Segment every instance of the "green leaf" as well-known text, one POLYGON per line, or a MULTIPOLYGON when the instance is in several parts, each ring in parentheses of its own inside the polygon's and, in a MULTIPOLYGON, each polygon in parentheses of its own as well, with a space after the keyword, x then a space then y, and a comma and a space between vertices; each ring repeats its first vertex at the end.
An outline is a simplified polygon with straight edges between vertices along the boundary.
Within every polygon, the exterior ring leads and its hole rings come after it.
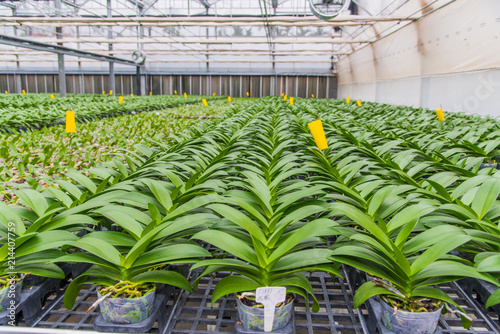
POLYGON ((284 240, 279 242, 276 249, 272 252, 268 259, 269 263, 273 262, 280 258, 288 252, 294 247, 300 243, 304 240, 311 237, 320 236, 330 236, 338 233, 334 227, 339 225, 331 219, 317 219, 308 223, 302 227, 288 234, 284 240))
POLYGON ((45 198, 39 192, 29 189, 22 190, 18 190, 14 192, 21 200, 21 202, 30 208, 40 217, 45 213, 48 208, 48 204, 45 198))
POLYGON ((348 204, 335 203, 330 205, 332 212, 330 212, 330 215, 336 215, 337 211, 344 215, 348 216, 350 218, 355 222, 372 234, 381 242, 390 248, 391 246, 391 242, 387 236, 378 226, 372 219, 372 218, 353 206, 348 204))
POLYGON ((487 181, 482 184, 479 188, 473 201, 471 207, 476 213, 479 219, 482 219, 490 209, 497 199, 500 192, 500 179, 495 178, 487 181))
POLYGON ((101 233, 99 232, 94 232, 82 239, 72 242, 66 242, 65 245, 75 247, 82 249, 103 259, 118 266, 121 266, 123 257, 114 247, 103 240, 98 239, 94 240, 93 234, 101 233))
POLYGON ((227 205, 221 204, 213 204, 206 207, 213 210, 225 218, 229 219, 231 221, 247 231, 250 235, 258 240, 265 245, 266 241, 266 237, 258 225, 247 216, 241 212, 227 205))
POLYGON ((487 300, 485 306, 487 308, 488 308, 500 303, 500 289, 497 289, 487 300))
POLYGON ((93 181, 84 175, 77 172, 69 172, 65 174, 76 182, 83 186, 87 189, 93 194, 95 194, 97 189, 96 185, 92 182, 93 181))
POLYGON ((170 195, 170 193, 164 185, 159 181, 158 181, 150 179, 141 179, 142 182, 147 185, 156 198, 161 204, 165 209, 168 212, 171 208, 173 205, 170 195))
POLYGON ((175 286, 179 288, 183 289, 189 292, 193 292, 191 286, 188 280, 184 276, 177 272, 164 270, 154 270, 139 274, 133 277, 130 277, 130 280, 135 283, 147 282, 150 283, 162 283, 175 286))
POLYGON ((176 244, 172 245, 157 247, 147 252, 145 252, 139 255, 133 264, 134 267, 146 265, 157 264, 182 260, 189 260, 206 257, 210 257, 211 255, 207 250, 196 244, 176 244))
POLYGON ((374 296, 379 295, 389 295, 397 297, 401 297, 400 296, 389 290, 381 286, 377 286, 374 281, 370 281, 361 285, 356 292, 354 296, 353 303, 353 308, 358 308, 368 299, 374 296))
POLYGON ((411 206, 407 207, 398 213, 391 219, 387 225, 389 232, 390 233, 410 222, 436 210, 435 207, 424 204, 418 204, 411 206))
POLYGON ((430 247, 423 253, 417 257, 417 258, 411 265, 411 271, 414 276, 416 274, 433 262, 449 252, 468 242, 471 238, 467 235, 455 235, 449 234, 446 238, 436 243, 430 247))
POLYGON ((78 277, 74 279, 73 280, 68 286, 64 294, 64 305, 68 310, 72 310, 76 299, 77 298, 79 293, 83 286, 88 280, 89 279, 89 275, 83 274, 78 277))
POLYGON ((69 241, 77 240, 78 238, 71 233, 64 231, 56 231, 50 231, 39 233, 20 245, 19 244, 20 242, 19 237, 16 241, 16 257, 34 253, 49 249, 56 248, 60 247, 69 241))
POLYGON ((213 292, 211 305, 213 308, 213 304, 222 297, 229 294, 241 292, 253 291, 259 288, 259 284, 253 280, 246 277, 238 276, 227 276, 220 280, 215 287, 213 292))
MULTIPOLYGON (((105 217, 112 220, 118 225, 128 232, 138 241, 142 234, 143 226, 135 219, 129 215, 134 211, 143 214, 138 210, 121 206, 113 205, 108 205, 101 208, 94 210, 94 212, 105 217)), ((146 214, 145 216, 150 219, 146 214)))
POLYGON ((253 264, 258 266, 259 264, 255 250, 253 249, 247 244, 241 240, 227 233, 222 231, 212 230, 207 230, 196 233, 191 239, 197 239, 202 240, 211 244, 226 251, 227 252, 253 264))
POLYGON ((50 263, 33 263, 29 264, 16 264, 16 272, 21 273, 30 273, 34 275, 37 275, 45 277, 56 278, 61 278, 59 279, 65 278, 65 274, 60 267, 54 264, 50 263))

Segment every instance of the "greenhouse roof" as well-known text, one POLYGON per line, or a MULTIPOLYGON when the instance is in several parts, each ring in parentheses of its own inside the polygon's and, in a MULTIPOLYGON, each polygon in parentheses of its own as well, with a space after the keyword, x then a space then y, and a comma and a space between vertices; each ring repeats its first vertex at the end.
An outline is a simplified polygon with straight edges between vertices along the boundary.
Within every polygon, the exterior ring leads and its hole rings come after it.
MULTIPOLYGON (((424 7, 418 1, 400 0, 352 0, 345 10, 333 19, 323 20, 313 15, 308 0, 250 0, 246 1, 212 0, 60 0, 49 1, 29 0, 11 0, 0 2, 1 35, 50 44, 57 44, 77 50, 129 60, 133 51, 141 50, 147 54, 146 71, 225 72, 230 65, 232 71, 253 73, 286 72, 328 73, 335 68, 335 63, 339 58, 348 55, 445 6, 454 1, 436 0, 424 7)), ((57 55, 40 49, 35 50, 11 46, 1 45, 0 67, 11 71, 15 63, 18 70, 35 68, 48 71, 57 69, 57 55)), ((106 70, 107 63, 73 56, 65 59, 67 70, 106 70)), ((126 65, 118 65, 122 70, 126 70, 126 65)))

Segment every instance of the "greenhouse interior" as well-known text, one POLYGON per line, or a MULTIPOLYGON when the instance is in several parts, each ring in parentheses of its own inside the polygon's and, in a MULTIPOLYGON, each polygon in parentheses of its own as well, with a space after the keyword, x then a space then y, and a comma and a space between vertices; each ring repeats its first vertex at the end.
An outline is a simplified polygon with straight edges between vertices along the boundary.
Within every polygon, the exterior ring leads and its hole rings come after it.
POLYGON ((500 334, 500 0, 0 0, 0 333, 16 334, 59 333, 143 333, 176 334, 228 333, 331 334, 500 334))

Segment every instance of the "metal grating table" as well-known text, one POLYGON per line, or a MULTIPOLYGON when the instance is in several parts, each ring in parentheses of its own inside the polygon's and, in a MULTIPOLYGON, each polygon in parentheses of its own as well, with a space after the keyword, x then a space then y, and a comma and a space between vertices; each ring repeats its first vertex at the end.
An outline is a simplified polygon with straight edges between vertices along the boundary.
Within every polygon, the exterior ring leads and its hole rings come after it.
MULTIPOLYGON (((359 309, 353 309, 353 293, 362 281, 361 275, 346 267, 341 268, 344 280, 322 273, 315 273, 309 278, 320 304, 320 311, 314 314, 305 304, 305 299, 298 297, 295 306, 295 325, 297 334, 336 334, 347 333, 360 334, 364 333, 371 334, 380 333, 377 329, 377 320, 373 315, 373 304, 367 303, 359 309)), ((156 322, 150 333, 173 334, 232 333, 237 319, 236 301, 234 297, 222 298, 211 307, 211 296, 216 283, 230 273, 221 273, 216 276, 207 276, 200 279, 198 290, 190 293, 176 289, 171 290, 164 310, 167 320, 162 332, 156 322)), ((63 296, 55 293, 49 295, 43 307, 43 313, 34 325, 39 329, 51 333, 56 333, 56 329, 75 331, 92 331, 94 321, 99 310, 94 310, 86 315, 85 311, 96 301, 96 288, 87 283, 78 296, 74 310, 68 311, 63 304, 63 296)), ((439 327, 442 334, 489 334, 500 333, 498 317, 488 316, 479 302, 472 295, 468 295, 456 282, 439 286, 474 318, 473 327, 469 330, 463 329, 458 315, 448 313, 440 318, 439 327)), ((192 282, 202 270, 195 270, 188 275, 192 282)), ((0 327, 0 333, 12 333, 9 326, 0 327)), ((25 327, 26 331, 21 333, 31 333, 31 327, 25 327)), ((20 326, 26 326, 21 319, 20 326)), ((207 247, 210 251, 214 251, 212 247, 207 247)))
MULTIPOLYGON (((364 333, 363 324, 363 317, 358 317, 358 311, 352 307, 352 293, 348 285, 345 281, 338 279, 333 280, 328 274, 316 273, 309 277, 313 288, 317 295, 320 306, 319 312, 314 313, 306 306, 305 301, 302 297, 298 297, 295 305, 296 333, 300 334, 347 333, 360 334, 364 333)), ((213 309, 210 307, 211 301, 211 295, 217 282, 229 273, 222 273, 215 276, 207 276, 200 279, 198 290, 190 294, 186 292, 181 293, 174 305, 170 323, 167 332, 173 334, 200 334, 204 333, 233 332, 235 322, 237 318, 236 302, 233 296, 221 299, 215 303, 213 309)))

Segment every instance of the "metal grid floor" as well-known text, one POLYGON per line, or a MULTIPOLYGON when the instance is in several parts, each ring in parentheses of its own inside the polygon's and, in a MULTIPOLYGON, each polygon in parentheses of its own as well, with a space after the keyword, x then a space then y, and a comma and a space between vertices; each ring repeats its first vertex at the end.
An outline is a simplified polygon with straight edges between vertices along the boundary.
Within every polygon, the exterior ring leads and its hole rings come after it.
MULTIPOLYGON (((342 273, 346 280, 335 278, 325 273, 316 273, 309 277, 311 283, 320 304, 320 312, 314 313, 305 304, 305 300, 299 296, 295 305, 295 325, 297 334, 334 334, 347 333, 360 334, 364 333, 371 334, 379 333, 377 326, 378 319, 374 317, 373 306, 368 303, 360 309, 353 309, 353 294, 356 288, 363 281, 363 277, 347 267, 342 267, 342 273)), ((219 299, 211 309, 211 297, 215 286, 219 280, 228 275, 228 273, 221 273, 216 276, 207 276, 200 279, 198 290, 190 293, 176 289, 171 292, 164 311, 168 318, 164 331, 160 332, 158 323, 154 323, 151 333, 170 334, 232 333, 237 319, 236 301, 233 296, 219 299)), ((79 293, 74 310, 68 311, 63 304, 63 296, 53 293, 49 295, 43 307, 43 312, 35 326, 39 328, 68 330, 73 331, 83 330, 92 331, 94 321, 98 314, 98 308, 86 314, 86 310, 96 301, 96 288, 87 283, 79 293)), ((456 301, 473 319, 473 327, 469 330, 463 329, 460 319, 457 315, 449 313, 441 317, 439 324, 440 332, 444 334, 487 334, 500 333, 498 319, 487 315, 482 305, 472 295, 468 295, 457 283, 448 283, 439 287, 456 301)), ((201 271, 196 269, 188 276, 192 282, 201 271)), ((0 326, 0 333, 9 333, 8 328, 0 326)), ((26 326, 21 320, 19 326, 26 326)), ((213 252, 213 247, 206 247, 213 252)))
MULTIPOLYGON (((64 307, 63 303, 62 296, 52 300, 50 304, 35 326, 41 328, 62 329, 75 331, 78 330, 94 330, 93 323, 99 313, 99 307, 86 314, 86 310, 97 300, 96 287, 89 284, 85 284, 78 296, 73 310, 69 311, 64 307)), ((167 306, 164 310, 160 310, 160 312, 168 312, 175 299, 173 295, 172 297, 167 299, 167 306)), ((158 323, 156 321, 149 333, 160 333, 158 323)))
MULTIPOLYGON (((360 334, 364 333, 362 318, 358 316, 358 311, 352 307, 352 292, 347 283, 339 279, 333 280, 328 274, 316 273, 309 278, 320 303, 320 312, 314 313, 307 307, 303 298, 299 297, 295 306, 296 334, 318 334, 347 333, 360 334)), ((174 306, 167 332, 171 334, 192 334, 233 332, 235 322, 237 318, 236 302, 233 296, 221 299, 215 303, 213 308, 210 307, 212 292, 218 281, 228 275, 222 273, 215 276, 207 276, 200 279, 198 290, 190 294, 186 292, 181 293, 174 306)))

